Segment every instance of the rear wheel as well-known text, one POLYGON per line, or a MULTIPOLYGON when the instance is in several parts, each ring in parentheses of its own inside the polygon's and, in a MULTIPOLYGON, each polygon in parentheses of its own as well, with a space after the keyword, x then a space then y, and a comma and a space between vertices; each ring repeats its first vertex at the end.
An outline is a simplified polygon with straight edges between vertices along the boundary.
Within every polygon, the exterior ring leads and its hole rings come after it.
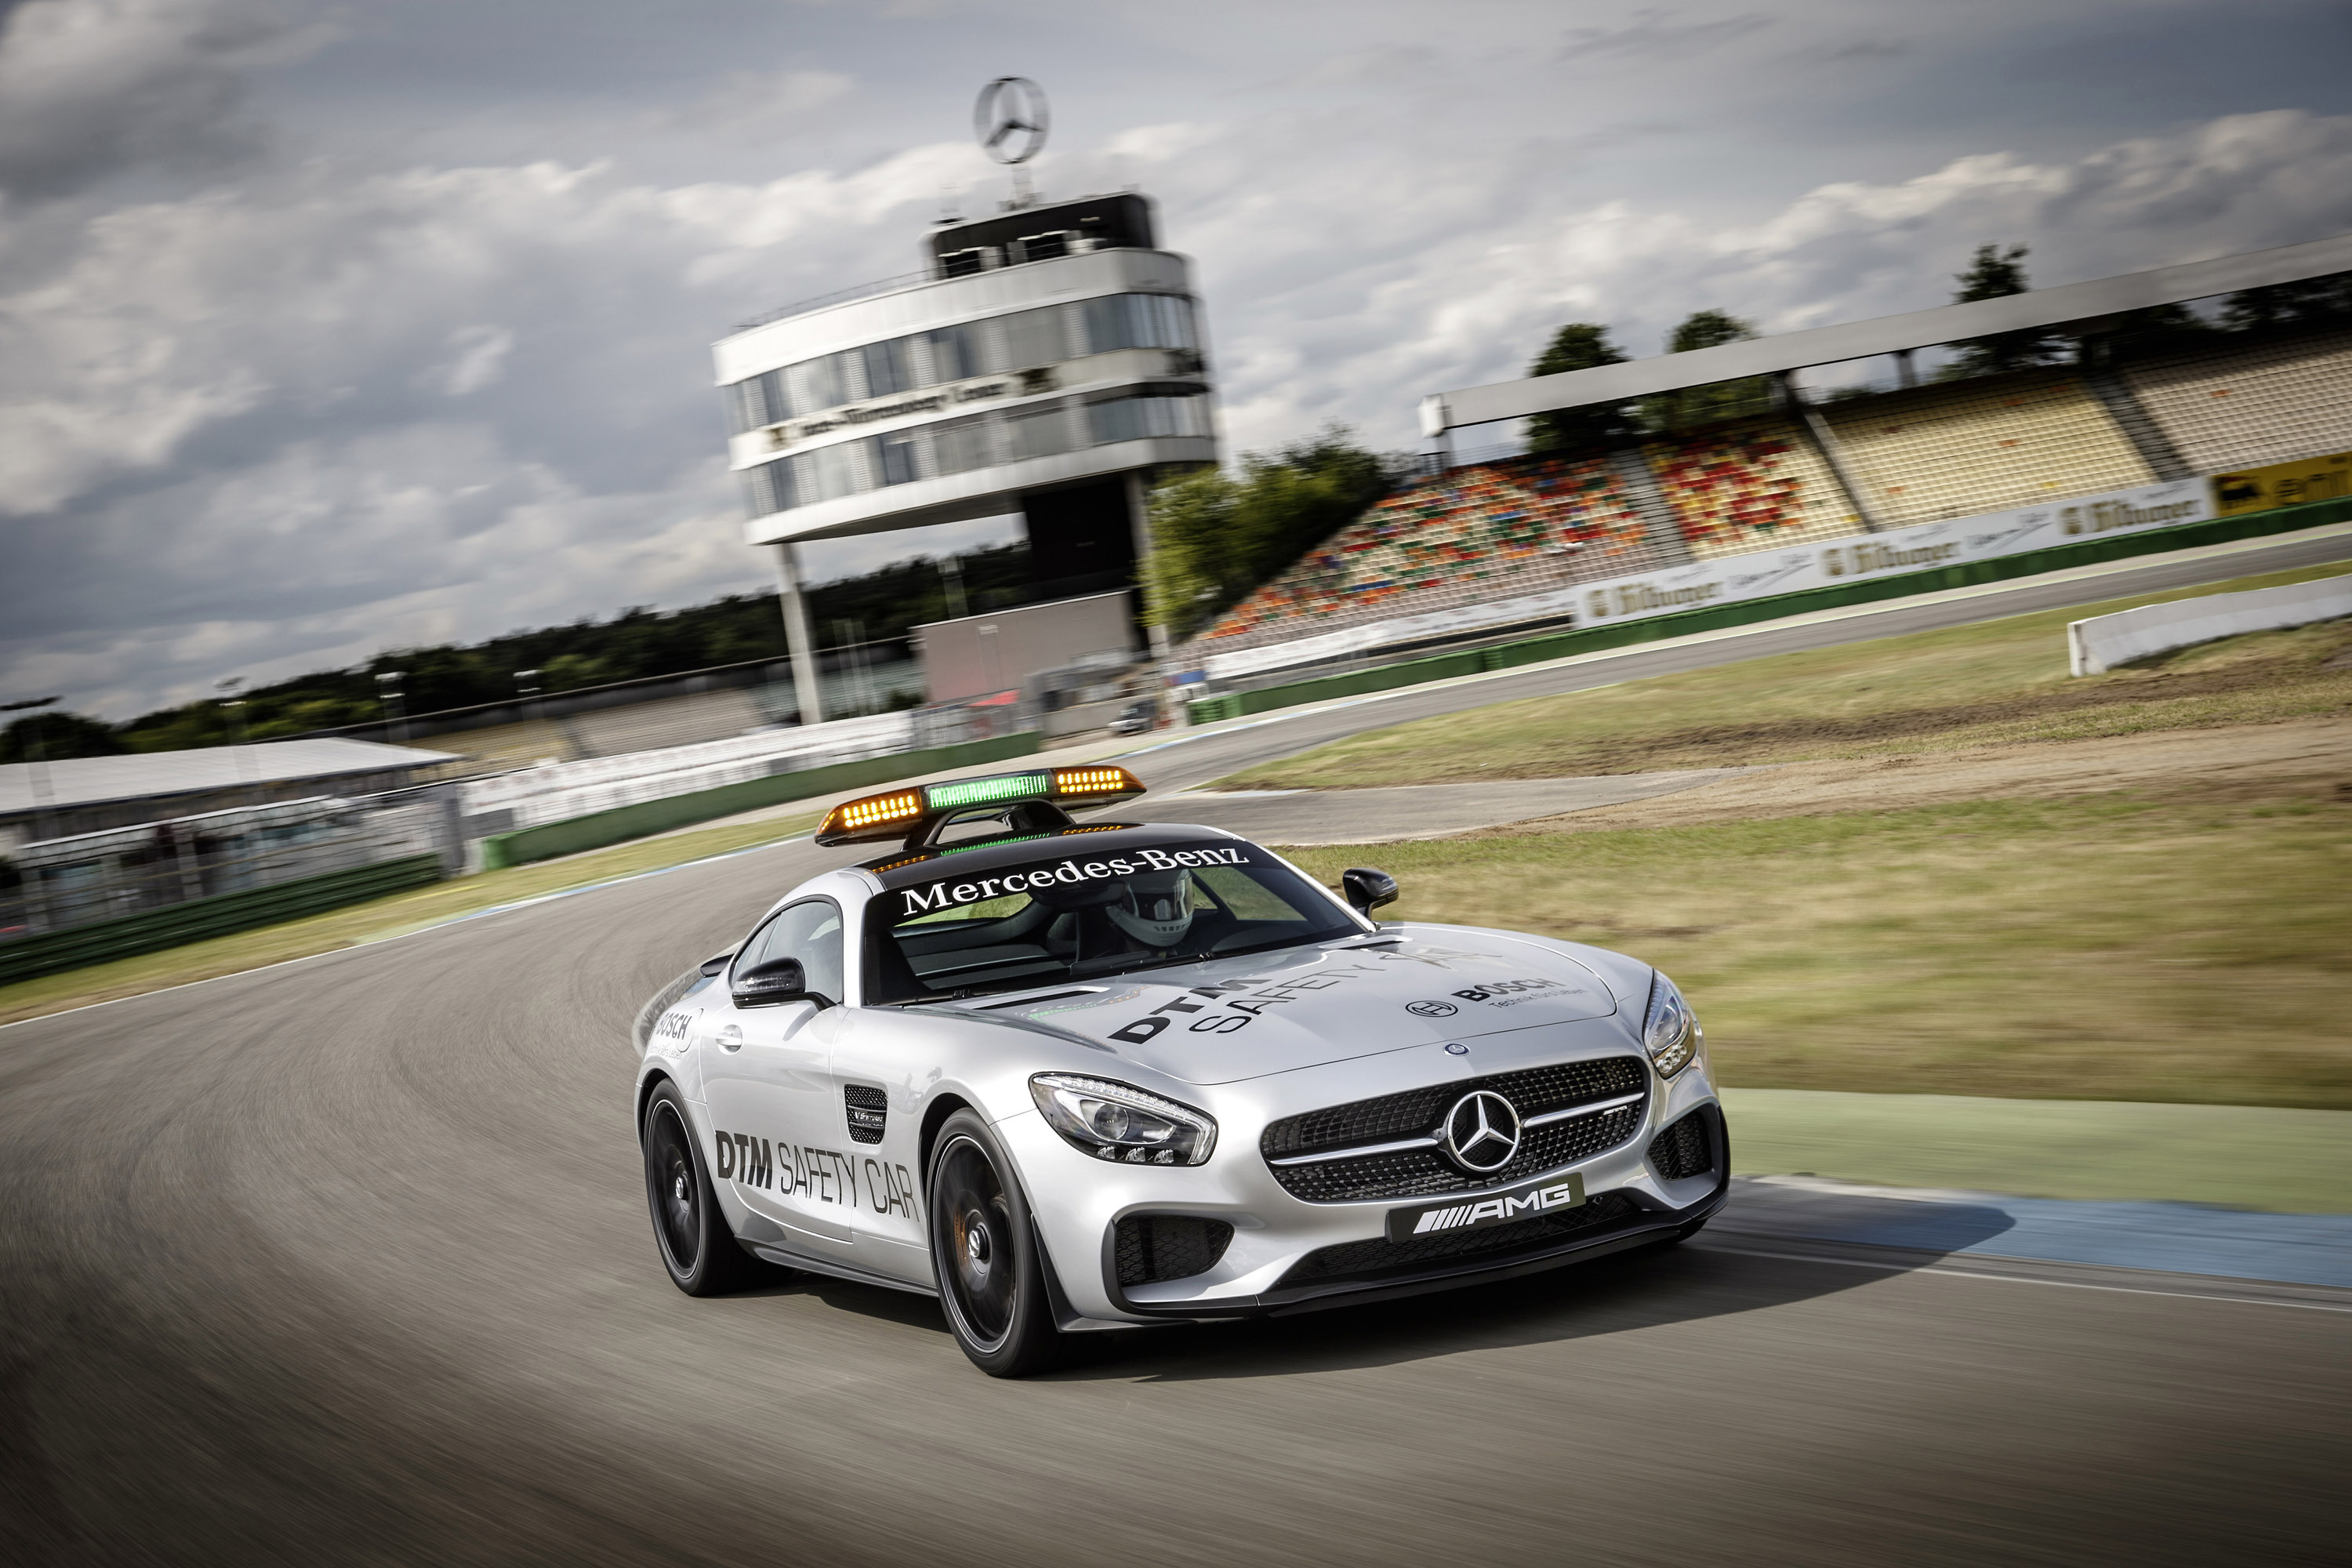
POLYGON ((672 1282, 688 1296, 709 1297, 743 1289, 778 1272, 743 1252, 722 1215, 691 1131, 684 1102, 675 1086, 665 1081, 649 1099, 641 1132, 648 1199, 658 1249, 672 1282))
POLYGON ((1026 1202, 993 1133, 978 1115, 963 1110, 950 1116, 939 1131, 928 1181, 930 1246, 945 1315, 960 1346, 977 1367, 993 1376, 1015 1377, 1045 1370, 1057 1359, 1060 1346, 1026 1202))

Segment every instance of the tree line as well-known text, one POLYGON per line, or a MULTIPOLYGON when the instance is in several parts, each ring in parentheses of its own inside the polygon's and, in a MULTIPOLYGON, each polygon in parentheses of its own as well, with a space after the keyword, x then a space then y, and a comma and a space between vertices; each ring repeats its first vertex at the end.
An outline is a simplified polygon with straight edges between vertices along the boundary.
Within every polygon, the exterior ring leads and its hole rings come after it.
MULTIPOLYGON (((389 649, 349 668, 318 671, 239 691, 235 712, 219 698, 163 707, 119 724, 68 711, 37 711, 16 718, 0 734, 0 763, 188 749, 234 743, 239 737, 257 742, 378 722, 387 716, 383 676, 398 671, 399 700, 408 716, 515 700, 526 683, 551 693, 787 656, 779 596, 774 593, 724 595, 705 604, 674 611, 631 605, 607 620, 586 616, 568 625, 515 631, 472 645, 447 644, 389 649)), ((1012 543, 941 559, 917 557, 809 588, 805 596, 814 637, 821 648, 857 640, 903 639, 918 625, 1003 606, 1022 599, 1031 576, 1026 543, 1012 543)))

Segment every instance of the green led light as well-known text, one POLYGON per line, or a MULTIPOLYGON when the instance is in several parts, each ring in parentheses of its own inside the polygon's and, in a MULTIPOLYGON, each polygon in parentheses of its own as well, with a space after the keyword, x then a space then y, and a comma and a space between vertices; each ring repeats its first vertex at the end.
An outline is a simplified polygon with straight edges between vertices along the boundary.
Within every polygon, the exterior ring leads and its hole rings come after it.
POLYGON ((1050 792, 1051 775, 1041 771, 925 785, 927 806, 932 810, 984 804, 1026 797, 1043 797, 1050 792))
POLYGON ((935 852, 938 857, 942 858, 976 849, 997 849, 1008 845, 1056 837, 1055 831, 1012 837, 990 837, 974 842, 943 847, 935 852))

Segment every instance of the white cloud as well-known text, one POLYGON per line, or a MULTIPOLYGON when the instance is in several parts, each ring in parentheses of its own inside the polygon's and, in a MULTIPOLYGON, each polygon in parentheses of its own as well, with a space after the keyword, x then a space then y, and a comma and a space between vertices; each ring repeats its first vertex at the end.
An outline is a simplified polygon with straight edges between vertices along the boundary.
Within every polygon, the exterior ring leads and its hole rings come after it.
POLYGON ((514 332, 505 328, 483 323, 457 328, 447 336, 452 357, 440 368, 435 379, 442 391, 451 397, 464 396, 496 383, 503 374, 504 362, 517 342, 514 332))
POLYGON ((251 68, 290 59, 324 40, 327 32, 289 0, 27 0, 6 12, 0 32, 0 188, 15 194, 52 195, 75 189, 139 163, 188 164, 216 161, 249 151, 258 132, 240 117, 251 68))

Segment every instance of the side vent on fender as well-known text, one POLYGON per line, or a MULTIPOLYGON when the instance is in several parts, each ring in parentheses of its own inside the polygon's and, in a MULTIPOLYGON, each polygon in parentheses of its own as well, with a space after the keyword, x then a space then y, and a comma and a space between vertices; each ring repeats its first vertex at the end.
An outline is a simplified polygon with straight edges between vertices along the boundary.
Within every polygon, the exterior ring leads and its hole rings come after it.
POLYGON ((848 1135, 855 1143, 873 1144, 882 1142, 887 1118, 887 1097, 884 1090, 870 1086, 848 1085, 844 1088, 845 1108, 848 1135))

